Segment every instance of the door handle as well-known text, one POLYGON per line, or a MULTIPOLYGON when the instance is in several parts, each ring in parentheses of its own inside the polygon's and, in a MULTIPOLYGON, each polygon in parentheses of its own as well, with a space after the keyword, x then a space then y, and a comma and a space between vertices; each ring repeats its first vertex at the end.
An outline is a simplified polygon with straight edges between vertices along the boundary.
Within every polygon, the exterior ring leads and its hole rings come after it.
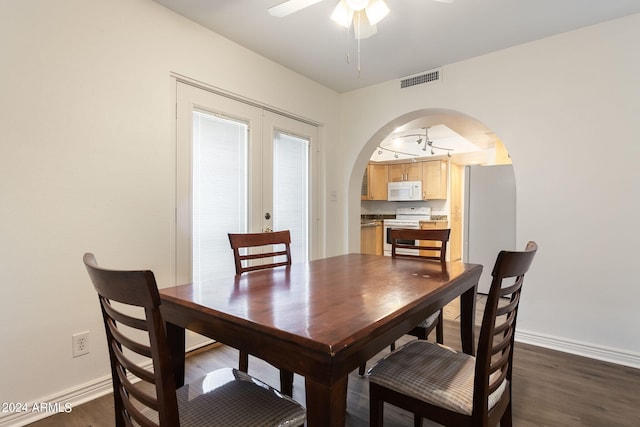
POLYGON ((264 232, 270 232, 274 231, 270 228, 268 227, 264 229, 264 232))

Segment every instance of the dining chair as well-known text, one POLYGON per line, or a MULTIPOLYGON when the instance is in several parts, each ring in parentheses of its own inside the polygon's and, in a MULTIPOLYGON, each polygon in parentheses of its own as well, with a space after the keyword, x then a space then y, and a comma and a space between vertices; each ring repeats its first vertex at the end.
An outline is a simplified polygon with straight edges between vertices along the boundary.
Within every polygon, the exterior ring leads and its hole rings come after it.
MULTIPOLYGON (((444 263, 446 259, 447 244, 449 240, 450 233, 450 229, 403 229, 399 228, 389 230, 389 237, 392 247, 391 254, 392 258, 403 258, 436 261, 444 263)), ((407 333, 420 339, 426 340, 431 332, 436 328, 436 341, 442 344, 444 339, 444 327, 443 310, 440 309, 430 315, 407 333)), ((359 367, 359 375, 364 376, 366 368, 364 364, 359 367)), ((391 351, 395 350, 395 342, 390 345, 391 351)))
POLYGON ((230 243, 234 256, 236 274, 241 274, 251 271, 272 268, 279 266, 291 265, 291 256, 290 247, 291 241, 289 229, 282 231, 255 233, 228 233, 230 243), (254 250, 260 248, 259 252, 254 250))
MULTIPOLYGON (((390 238, 392 242, 392 258, 403 258, 438 261, 442 263, 446 262, 446 253, 451 230, 449 229, 392 229, 390 232, 390 238), (408 253, 402 250, 410 249, 419 250, 418 254, 408 253)), ((444 335, 443 320, 443 311, 441 308, 407 333, 425 341, 434 327, 436 330, 436 341, 442 344, 444 335)))
POLYGON ((224 425, 247 426, 304 425, 306 412, 303 406, 269 386, 243 372, 230 368, 216 370, 195 381, 176 389, 176 383, 167 340, 165 325, 162 317, 160 297, 153 272, 147 270, 133 271, 110 270, 99 267, 93 254, 87 252, 82 258, 98 295, 105 327, 112 374, 116 426, 204 426, 224 425))
POLYGON ((370 412, 370 426, 382 426, 384 401, 414 413, 414 426, 422 426, 423 417, 446 426, 493 426, 510 427, 512 423, 512 365, 517 314, 524 276, 528 271, 538 248, 536 242, 529 242, 524 251, 502 251, 498 254, 492 273, 492 281, 484 310, 476 356, 454 351, 441 345, 422 340, 411 341, 381 360, 369 370, 370 412))
MULTIPOLYGON (((228 233, 229 242, 233 251, 235 266, 235 270, 237 275, 252 271, 291 265, 292 261, 290 247, 291 239, 289 230, 271 232, 253 233, 228 233)), ((280 369, 281 389, 286 394, 291 395, 293 379, 293 373, 280 369)), ((239 350, 239 371, 248 372, 248 360, 249 354, 243 350, 239 350)))

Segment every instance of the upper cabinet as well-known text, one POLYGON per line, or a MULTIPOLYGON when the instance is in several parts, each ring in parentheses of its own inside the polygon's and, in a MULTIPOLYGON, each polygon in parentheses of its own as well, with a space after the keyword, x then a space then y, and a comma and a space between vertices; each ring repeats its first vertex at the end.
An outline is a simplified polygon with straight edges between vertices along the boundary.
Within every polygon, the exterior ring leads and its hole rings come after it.
POLYGON ((387 200, 387 182, 412 181, 421 181, 423 193, 422 200, 446 200, 448 195, 448 161, 444 160, 432 160, 430 161, 418 161, 402 163, 392 163, 388 164, 376 163, 369 163, 363 176, 361 191, 361 200, 387 200))
POLYGON ((361 200, 387 200, 388 164, 383 164, 369 163, 364 174, 361 189, 361 200))
POLYGON ((408 163, 399 163, 389 164, 388 179, 389 182, 409 181, 422 181, 423 177, 423 173, 422 166, 420 162, 410 162, 408 163))
POLYGON ((425 200, 443 200, 447 199, 448 164, 447 160, 434 160, 419 163, 422 167, 422 176, 423 198, 425 200))

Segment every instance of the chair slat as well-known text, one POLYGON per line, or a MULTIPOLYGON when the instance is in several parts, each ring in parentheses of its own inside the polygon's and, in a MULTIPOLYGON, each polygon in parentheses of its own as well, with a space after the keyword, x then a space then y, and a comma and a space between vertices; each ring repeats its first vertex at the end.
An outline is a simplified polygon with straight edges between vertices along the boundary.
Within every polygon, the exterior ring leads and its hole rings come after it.
POLYGON ((159 408, 159 403, 156 397, 148 393, 141 389, 138 385, 131 382, 128 377, 125 370, 122 366, 118 366, 117 371, 120 380, 123 387, 126 391, 128 395, 133 396, 137 400, 142 403, 146 406, 152 409, 157 411, 159 408))
POLYGON ((229 233, 228 236, 234 257, 236 274, 242 274, 246 272, 289 265, 291 264, 291 256, 290 247, 291 239, 289 230, 260 233, 229 233), (265 262, 258 264, 251 264, 246 261, 262 260, 265 262), (243 250, 252 250, 252 249, 260 251, 244 254, 240 252, 243 250), (285 257, 285 261, 272 261, 278 257, 285 257), (279 246, 283 245, 284 249, 276 249, 272 246, 279 246))
POLYGON ((151 384, 155 384, 155 378, 154 373, 147 370, 141 367, 129 359, 122 351, 118 343, 114 341, 111 346, 114 355, 117 359, 121 366, 123 367, 139 378, 151 384))
POLYGON ((146 345, 137 342, 120 332, 111 319, 107 324, 110 332, 114 338, 119 344, 136 353, 144 356, 150 358, 152 357, 152 352, 150 347, 146 345))
POLYGON ((147 331, 147 324, 146 320, 130 316, 119 311, 114 308, 107 299, 101 298, 100 300, 103 308, 107 313, 109 317, 117 322, 136 329, 141 330, 147 331))
POLYGON ((418 258, 436 260, 444 262, 446 258, 447 245, 450 235, 450 229, 410 229, 394 228, 389 231, 389 237, 392 247, 392 257, 409 258, 418 258), (398 251, 398 249, 412 249, 421 251, 419 255, 406 254, 398 251), (432 256, 431 252, 437 252, 432 256), (434 243, 439 242, 439 246, 434 243), (413 244, 407 242, 413 242, 413 244))

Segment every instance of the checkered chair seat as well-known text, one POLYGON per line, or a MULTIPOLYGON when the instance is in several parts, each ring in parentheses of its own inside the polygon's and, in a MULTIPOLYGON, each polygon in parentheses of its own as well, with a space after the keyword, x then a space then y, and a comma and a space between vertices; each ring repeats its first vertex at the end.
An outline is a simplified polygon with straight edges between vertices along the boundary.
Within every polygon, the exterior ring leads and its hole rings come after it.
MULTIPOLYGON (((304 424, 306 415, 304 407, 275 389, 243 372, 230 368, 214 370, 196 381, 179 388, 176 392, 181 427, 221 426, 231 427, 262 426, 260 427, 300 426, 304 424)), ((155 423, 158 423, 158 413, 145 407, 143 414, 155 423)))
POLYGON ((214 371, 195 383, 191 383, 186 387, 178 389, 177 394, 181 426, 223 426, 227 427, 236 426, 240 427, 253 426, 298 426, 304 424, 306 414, 304 408, 296 402, 268 385, 236 369, 227 368, 214 371))
MULTIPOLYGON (((475 371, 475 357, 463 353, 459 353, 440 345, 421 340, 414 340, 401 347, 384 358, 369 370, 369 381, 375 383, 403 394, 458 413, 471 415, 473 406, 473 391, 475 371)), ((499 401, 508 384, 505 380, 496 391, 489 396, 489 410, 499 401)))

